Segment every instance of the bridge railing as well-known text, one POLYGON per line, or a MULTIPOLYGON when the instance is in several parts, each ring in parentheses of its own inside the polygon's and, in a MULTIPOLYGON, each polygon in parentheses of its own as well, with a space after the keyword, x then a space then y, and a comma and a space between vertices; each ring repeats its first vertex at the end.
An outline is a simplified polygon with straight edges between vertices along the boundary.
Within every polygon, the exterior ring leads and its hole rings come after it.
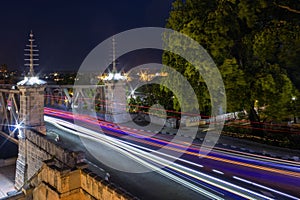
POLYGON ((68 110, 72 108, 84 108, 88 110, 96 105, 99 112, 105 111, 105 104, 104 85, 83 85, 79 86, 69 85, 47 85, 45 89, 45 107, 56 107, 68 110))
POLYGON ((20 118, 20 94, 19 90, 15 89, 11 89, 11 88, 15 88, 14 85, 0 85, 0 131, 4 132, 10 135, 11 136, 16 137, 18 133, 17 128, 20 118))
MULTIPOLYGON (((46 85, 45 90, 44 106, 49 107, 53 107, 61 109, 69 110, 75 108, 82 109, 87 109, 87 110, 96 108, 99 113, 104 113, 106 109, 106 104, 104 92, 105 86, 103 85, 83 85, 79 86, 69 85, 46 85)), ((21 115, 20 106, 20 93, 16 85, 8 84, 0 84, 0 131, 4 132, 9 135, 17 138, 17 125, 20 120, 21 115)))

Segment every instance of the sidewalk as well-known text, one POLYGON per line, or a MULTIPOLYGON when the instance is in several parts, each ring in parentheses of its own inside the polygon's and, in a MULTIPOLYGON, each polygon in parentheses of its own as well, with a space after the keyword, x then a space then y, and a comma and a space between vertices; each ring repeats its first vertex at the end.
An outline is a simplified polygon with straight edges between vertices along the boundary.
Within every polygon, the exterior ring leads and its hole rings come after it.
POLYGON ((15 178, 15 172, 16 168, 15 164, 7 166, 1 167, 0 168, 0 198, 6 197, 7 196, 7 192, 10 192, 15 190, 14 186, 15 178))

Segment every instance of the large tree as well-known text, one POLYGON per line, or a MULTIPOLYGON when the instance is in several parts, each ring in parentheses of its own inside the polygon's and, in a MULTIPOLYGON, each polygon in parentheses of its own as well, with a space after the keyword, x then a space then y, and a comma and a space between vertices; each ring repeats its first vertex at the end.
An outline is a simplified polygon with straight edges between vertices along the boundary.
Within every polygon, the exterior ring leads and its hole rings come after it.
MULTIPOLYGON (((296 94, 294 86, 300 87, 300 80, 296 75, 300 73, 299 66, 300 41, 299 28, 300 21, 299 6, 299 1, 246 0, 176 0, 173 5, 166 27, 178 31, 187 35, 195 40, 206 49, 213 59, 218 67, 223 77, 227 96, 227 107, 229 112, 242 110, 243 109, 247 110, 251 121, 264 121, 285 118, 288 114, 288 109, 292 96, 296 94)), ((195 90, 200 106, 201 113, 210 114, 207 110, 210 104, 208 91, 202 78, 191 64, 179 56, 169 52, 165 52, 163 56, 163 63, 173 67, 187 78, 195 90)), ((172 41, 167 45, 174 45, 177 41, 172 41)), ((174 108, 179 109, 177 104, 174 101, 174 108)))

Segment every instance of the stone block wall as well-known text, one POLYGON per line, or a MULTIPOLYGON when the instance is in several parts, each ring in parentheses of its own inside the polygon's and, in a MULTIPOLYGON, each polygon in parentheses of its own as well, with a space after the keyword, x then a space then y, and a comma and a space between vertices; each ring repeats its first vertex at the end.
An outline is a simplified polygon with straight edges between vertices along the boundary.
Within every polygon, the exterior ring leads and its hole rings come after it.
POLYGON ((15 185, 16 189, 20 189, 24 184, 27 179, 27 158, 26 154, 27 150, 26 145, 26 140, 19 137, 18 156, 16 164, 16 170, 15 185))
POLYGON ((34 128, 40 132, 44 134, 46 134, 46 130, 44 124, 44 87, 42 84, 41 86, 37 86, 33 87, 29 86, 18 86, 20 93, 20 119, 26 127, 30 127, 34 128))
POLYGON ((54 162, 53 160, 49 160, 44 163, 42 167, 36 175, 32 178, 31 183, 32 188, 27 189, 27 194, 26 198, 31 198, 34 200, 45 200, 49 199, 54 200, 89 200, 93 199, 106 200, 117 200, 138 199, 121 189, 114 185, 109 183, 87 169, 83 169, 76 167, 71 169, 69 168, 60 168, 58 162, 54 162))
POLYGON ((15 185, 17 189, 21 188, 25 182, 31 178, 41 167, 43 163, 43 161, 52 158, 54 158, 62 163, 63 163, 69 167, 73 167, 84 158, 83 153, 79 152, 72 152, 58 145, 52 141, 47 139, 45 135, 41 134, 34 130, 26 129, 25 131, 26 139, 19 139, 19 153, 16 165, 16 183, 15 185))
POLYGON ((52 200, 89 200, 93 199, 108 200, 116 200, 137 199, 124 190, 119 188, 113 184, 108 182, 101 177, 86 168, 87 164, 83 164, 82 161, 84 157, 81 152, 72 152, 61 147, 51 141, 45 135, 40 134, 33 130, 26 130, 26 139, 23 140, 20 147, 22 150, 22 155, 19 155, 17 165, 17 169, 19 166, 19 180, 24 178, 25 187, 23 187, 25 195, 24 199, 43 200, 51 199, 52 200), (33 188, 26 188, 29 186, 33 186, 33 188))
POLYGON ((83 154, 79 152, 72 152, 68 150, 61 147, 49 140, 43 135, 29 129, 26 133, 27 156, 28 172, 28 179, 34 175, 41 167, 44 160, 47 160, 51 158, 54 158, 64 164, 70 167, 74 167, 80 160, 84 158, 83 154))

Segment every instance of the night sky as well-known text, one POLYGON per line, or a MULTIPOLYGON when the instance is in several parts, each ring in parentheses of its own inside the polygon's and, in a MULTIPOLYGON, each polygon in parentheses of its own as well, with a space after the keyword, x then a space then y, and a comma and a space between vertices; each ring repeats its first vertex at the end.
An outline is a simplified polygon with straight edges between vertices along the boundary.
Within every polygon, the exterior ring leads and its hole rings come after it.
POLYGON ((74 70, 78 69, 86 55, 96 46, 104 40, 113 35, 126 30, 134 28, 151 26, 164 28, 173 0, 94 0, 83 1, 59 0, 10 0, 0 2, 0 22, 1 26, 0 37, 0 64, 7 64, 9 70, 15 69, 24 70, 24 49, 29 37, 30 29, 34 33, 40 53, 39 70, 43 71, 60 70, 74 70))

